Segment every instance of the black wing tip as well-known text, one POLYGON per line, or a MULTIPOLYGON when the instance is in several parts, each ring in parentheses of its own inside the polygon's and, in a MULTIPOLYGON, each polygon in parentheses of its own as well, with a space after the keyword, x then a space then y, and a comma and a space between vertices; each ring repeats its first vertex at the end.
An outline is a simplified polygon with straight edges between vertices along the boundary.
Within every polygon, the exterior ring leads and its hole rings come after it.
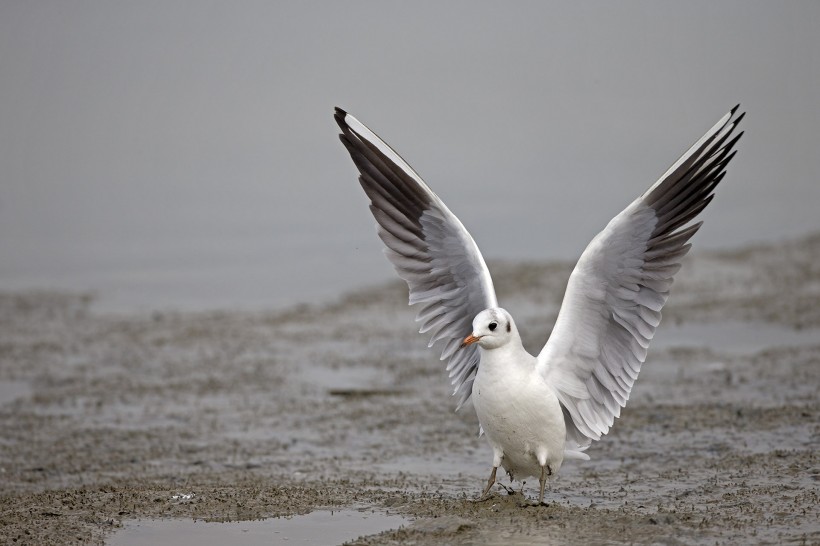
POLYGON ((746 114, 746 112, 745 111, 740 114, 739 115, 733 122, 736 125, 742 121, 746 114))
MULTIPOLYGON (((732 151, 732 157, 737 150, 733 149, 737 143, 745 133, 745 131, 741 131, 736 135, 727 143, 720 148, 716 153, 720 153, 727 154, 732 151)), ((724 164, 727 164, 729 160, 727 159, 723 159, 724 164)))
POLYGON ((352 143, 350 141, 348 137, 344 133, 340 133, 338 136, 340 140, 347 149, 349 150, 353 149, 352 143))
POLYGON ((334 117, 336 121, 340 128, 344 131, 349 130, 349 127, 344 118, 348 115, 347 112, 339 107, 335 107, 334 117))
POLYGON ((746 111, 743 111, 738 114, 737 113, 740 107, 739 102, 736 106, 731 109, 729 114, 730 118, 727 124, 731 124, 733 127, 737 127, 737 126, 744 118, 746 114, 746 111), (734 116, 737 114, 737 117, 734 116))

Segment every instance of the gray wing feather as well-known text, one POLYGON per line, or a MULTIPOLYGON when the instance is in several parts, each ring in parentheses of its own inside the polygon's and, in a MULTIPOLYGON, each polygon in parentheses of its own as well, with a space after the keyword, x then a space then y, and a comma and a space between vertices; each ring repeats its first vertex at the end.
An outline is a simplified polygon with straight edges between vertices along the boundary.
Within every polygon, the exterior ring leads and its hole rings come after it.
POLYGON ((538 370, 556 390, 566 416, 568 450, 582 451, 609 430, 625 405, 645 359, 649 345, 661 320, 661 310, 667 300, 674 276, 680 268, 680 261, 690 248, 688 241, 702 225, 691 222, 713 199, 713 191, 725 175, 724 169, 734 156, 733 148, 742 134, 731 135, 744 114, 736 115, 736 106, 687 151, 656 183, 618 215, 592 241, 583 253, 570 277, 561 309, 552 333, 537 359, 538 370))
POLYGON ((370 209, 377 223, 378 234, 386 246, 385 253, 409 288, 409 305, 420 305, 416 320, 421 323, 420 332, 431 334, 429 346, 440 344, 442 360, 449 359, 447 367, 459 408, 469 399, 479 360, 477 345, 460 348, 463 338, 472 331, 472 320, 480 311, 497 305, 493 284, 482 256, 473 239, 458 219, 400 156, 374 133, 352 116, 337 107, 335 118, 342 132, 340 138, 360 172, 359 182, 371 202, 370 209))

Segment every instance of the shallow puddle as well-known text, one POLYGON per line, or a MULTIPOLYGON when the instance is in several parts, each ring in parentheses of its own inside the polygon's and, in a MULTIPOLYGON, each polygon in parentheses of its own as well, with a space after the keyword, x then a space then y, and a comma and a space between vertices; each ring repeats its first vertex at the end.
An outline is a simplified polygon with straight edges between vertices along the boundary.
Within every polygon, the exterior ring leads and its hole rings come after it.
POLYGON ((123 528, 106 541, 111 546, 136 546, 162 544, 173 544, 177 546, 195 545, 200 546, 230 544, 246 546, 257 545, 301 544, 306 545, 337 545, 359 537, 378 533, 399 527, 408 523, 405 517, 378 512, 347 509, 332 511, 316 511, 305 515, 252 521, 219 523, 185 519, 145 520, 123 522, 123 528))

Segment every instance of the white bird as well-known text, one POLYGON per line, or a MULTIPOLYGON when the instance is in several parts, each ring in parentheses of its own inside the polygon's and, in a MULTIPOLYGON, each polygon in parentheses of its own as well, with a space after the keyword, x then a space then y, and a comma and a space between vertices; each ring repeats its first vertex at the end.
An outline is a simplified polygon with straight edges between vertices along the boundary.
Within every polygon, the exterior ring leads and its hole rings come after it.
POLYGON ((350 114, 336 107, 335 119, 343 132, 339 135, 360 173, 359 181, 371 202, 370 208, 387 256, 409 288, 409 305, 421 305, 417 318, 422 333, 431 332, 430 346, 440 342, 459 408, 471 397, 480 425, 493 451, 492 471, 480 499, 487 499, 500 465, 514 478, 539 477, 540 489, 538 504, 542 504, 547 478, 559 470, 565 458, 589 459, 584 450, 607 433, 628 399, 655 332, 675 274, 701 222, 691 222, 712 201, 714 189, 723 178, 742 132, 729 139, 744 114, 736 115, 738 105, 725 115, 647 190, 610 221, 586 248, 570 276, 560 312, 548 341, 536 358, 525 351, 513 317, 498 305, 491 277, 478 247, 458 218, 393 149, 350 114))

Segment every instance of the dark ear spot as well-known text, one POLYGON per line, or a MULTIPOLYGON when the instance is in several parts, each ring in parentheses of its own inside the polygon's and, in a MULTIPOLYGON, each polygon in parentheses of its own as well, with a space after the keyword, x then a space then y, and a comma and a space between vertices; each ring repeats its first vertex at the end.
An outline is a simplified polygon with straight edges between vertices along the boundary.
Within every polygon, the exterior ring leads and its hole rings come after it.
POLYGON ((509 322, 508 321, 506 329, 509 334, 511 331, 511 323, 509 322))

